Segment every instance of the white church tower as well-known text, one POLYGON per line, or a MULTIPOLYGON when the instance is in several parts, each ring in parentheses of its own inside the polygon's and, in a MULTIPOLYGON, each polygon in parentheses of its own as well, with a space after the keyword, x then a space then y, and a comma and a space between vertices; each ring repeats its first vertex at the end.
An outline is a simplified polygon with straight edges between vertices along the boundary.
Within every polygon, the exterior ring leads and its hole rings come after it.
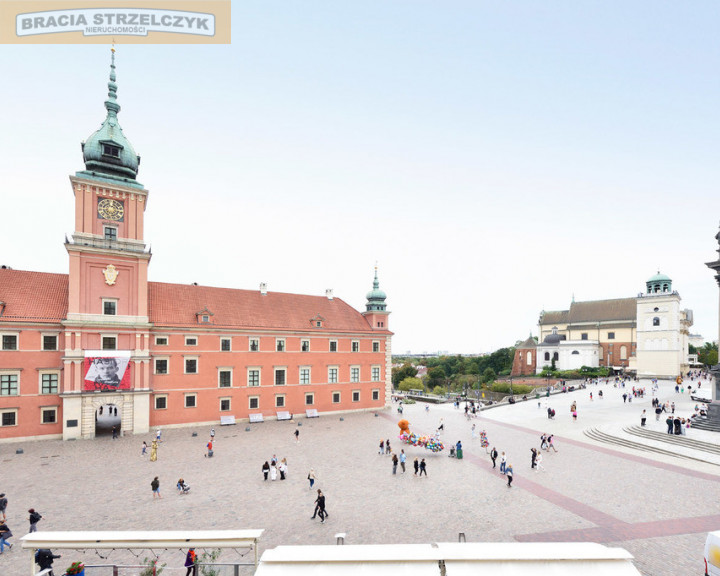
POLYGON ((681 309, 681 298, 677 291, 672 291, 672 280, 667 276, 659 272, 646 282, 647 292, 637 297, 637 333, 636 364, 638 377, 653 378, 653 377, 674 379, 688 370, 688 346, 689 328, 693 323, 692 311, 681 309))

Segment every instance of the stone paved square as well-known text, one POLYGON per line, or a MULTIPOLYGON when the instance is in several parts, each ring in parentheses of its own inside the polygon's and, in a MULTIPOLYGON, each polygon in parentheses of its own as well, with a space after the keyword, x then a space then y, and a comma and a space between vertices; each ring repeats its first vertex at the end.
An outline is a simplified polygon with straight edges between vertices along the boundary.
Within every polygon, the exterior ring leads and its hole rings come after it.
MULTIPOLYGON (((456 541, 458 532, 465 532, 468 541, 593 540, 630 550, 641 573, 654 576, 700 573, 705 532, 720 527, 717 498, 720 467, 597 444, 581 434, 586 427, 608 424, 635 423, 641 410, 650 406, 651 397, 624 405, 619 392, 608 385, 604 400, 589 403, 585 391, 543 399, 539 409, 536 400, 483 411, 480 418, 469 421, 450 405, 433 406, 426 413, 422 403, 406 406, 404 416, 417 433, 432 433, 444 417, 446 445, 461 440, 466 450, 463 461, 399 443, 396 408, 378 413, 360 413, 250 425, 216 426, 215 458, 204 457, 210 427, 165 429, 157 463, 140 455, 143 436, 68 442, 50 441, 0 444, 1 465, 0 488, 9 498, 8 523, 18 540, 28 529, 27 509, 34 506, 43 515, 40 530, 89 530, 264 529, 260 551, 279 545, 335 543, 334 534, 346 531, 348 544, 456 541), (487 431, 491 446, 507 452, 516 474, 512 489, 508 489, 504 478, 492 469, 489 457, 470 431, 472 423, 487 431), (555 433, 558 453, 544 454, 544 472, 530 470, 530 451, 543 431, 555 433), (325 525, 311 519, 314 496, 306 478, 311 466, 317 472, 317 486, 326 493, 329 518, 325 525), (380 438, 390 438, 394 451, 404 447, 408 457, 408 473, 393 475, 390 456, 377 454, 380 438), (273 455, 288 459, 288 480, 262 481, 261 465, 273 455), (426 457, 428 478, 413 477, 412 459, 426 457), (149 484, 155 475, 160 477, 163 499, 153 501, 149 484), (178 496, 174 485, 181 476, 192 486, 189 496, 178 496), (578 401, 579 421, 573 423, 566 408, 574 399, 578 401), (546 419, 545 402, 555 407, 558 415, 552 423, 546 419), (292 433, 301 422, 299 445, 292 433)), ((0 574, 14 576, 29 574, 30 554, 18 547, 0 557, 0 574)), ((115 551, 106 562, 89 553, 87 563, 133 561, 126 553, 115 551)), ((179 552, 161 553, 161 560, 179 569, 185 557, 179 552)), ((55 565, 59 570, 83 554, 65 551, 55 565)), ((675 398, 679 410, 689 411, 694 403, 688 398, 675 398)), ((674 394, 669 386, 662 386, 661 399, 674 394)), ((229 561, 238 558, 233 552, 226 552, 229 561)))

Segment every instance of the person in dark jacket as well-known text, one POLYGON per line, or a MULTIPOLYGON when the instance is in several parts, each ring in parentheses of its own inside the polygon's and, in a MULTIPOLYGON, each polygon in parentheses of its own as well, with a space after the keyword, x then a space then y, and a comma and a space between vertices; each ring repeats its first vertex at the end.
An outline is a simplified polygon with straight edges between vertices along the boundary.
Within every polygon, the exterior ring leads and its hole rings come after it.
POLYGON ((37 524, 42 518, 42 516, 32 508, 28 510, 29 514, 29 520, 30 526, 29 531, 30 533, 37 532, 37 524))
POLYGON ((49 576, 54 576, 52 572, 52 566, 54 559, 60 558, 62 555, 54 555, 51 550, 47 549, 38 549, 35 555, 35 561, 39 566, 41 570, 51 569, 49 576))
POLYGON ((187 569, 186 576, 197 575, 197 555, 194 548, 190 548, 186 556, 186 559, 184 565, 187 569))

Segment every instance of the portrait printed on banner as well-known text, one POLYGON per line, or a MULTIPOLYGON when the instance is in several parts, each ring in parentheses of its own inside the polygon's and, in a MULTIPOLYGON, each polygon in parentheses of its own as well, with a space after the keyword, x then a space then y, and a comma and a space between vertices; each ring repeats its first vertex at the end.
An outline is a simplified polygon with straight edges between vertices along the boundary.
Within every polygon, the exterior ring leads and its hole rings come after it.
POLYGON ((124 389, 130 389, 130 373, 129 358, 123 357, 104 356, 102 357, 85 357, 85 367, 84 390, 100 390, 104 391, 124 389))

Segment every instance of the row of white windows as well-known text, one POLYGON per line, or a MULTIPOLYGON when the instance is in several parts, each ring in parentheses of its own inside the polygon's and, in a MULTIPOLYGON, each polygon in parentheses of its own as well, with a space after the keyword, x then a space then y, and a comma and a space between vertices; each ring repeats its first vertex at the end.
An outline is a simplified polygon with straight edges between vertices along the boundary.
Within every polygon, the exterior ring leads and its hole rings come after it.
MULTIPOLYGON (((252 352, 256 352, 260 351, 260 338, 252 337, 248 339, 248 351, 252 352)), ((283 352, 287 351, 286 338, 275 338, 274 350, 278 352, 283 352)), ((220 351, 232 351, 232 338, 220 337, 220 351)), ((311 352, 311 340, 307 339, 301 339, 299 351, 304 352, 311 352)), ((166 336, 155 336, 155 346, 167 346, 170 339, 166 336)), ((194 336, 185 336, 185 346, 198 346, 198 337, 194 336)), ((329 340, 328 352, 338 352, 339 349, 337 340, 329 340)), ((350 351, 355 353, 360 351, 360 340, 352 340, 351 343, 350 351)), ((380 341, 372 341, 372 352, 380 352, 380 341)))
MULTIPOLYGON (((10 427, 18 425, 18 408, 12 408, 10 409, 4 409, 0 410, 0 427, 10 427)), ((40 424, 56 424, 58 421, 57 417, 58 407, 55 406, 51 407, 40 407, 40 424)))
MULTIPOLYGON (((17 333, 4 333, 0 339, 0 349, 6 351, 15 351, 19 349, 19 338, 17 333)), ((42 351, 58 351, 58 337, 55 333, 51 335, 42 335, 42 351)), ((107 350, 117 350, 117 335, 102 335, 101 348, 107 350)), ((232 338, 220 338, 220 351, 232 351, 232 338)), ((260 351, 260 338, 249 338, 248 351, 255 352, 260 351)), ((275 352, 286 352, 286 338, 275 338, 275 352)), ((155 342, 156 346, 167 346, 169 340, 167 336, 155 336, 155 342)), ((198 346, 198 338, 195 336, 185 336, 185 346, 198 346)), ((310 352, 310 340, 300 340, 300 352, 310 352)), ((328 352, 338 352, 338 340, 330 340, 328 352)), ((350 352, 360 352, 360 341, 352 340, 350 352)), ((380 341, 372 341, 372 352, 380 352, 380 341)))
MULTIPOLYGON (((0 396, 15 396, 19 395, 20 377, 20 372, 5 372, 0 374, 0 396)), ((59 372, 41 372, 39 376, 39 394, 58 394, 59 390, 59 372)))
MULTIPOLYGON (((20 382, 20 372, 10 372, 8 373, 0 373, 0 396, 19 396, 20 382)), ((57 394, 59 390, 59 372, 40 372, 39 377, 39 394, 57 394)), ((218 388, 232 387, 233 379, 233 371, 229 369, 218 369, 218 388)), ((247 372, 247 387, 261 386, 261 368, 249 368, 247 372)), ((274 385, 287 385, 287 370, 283 368, 274 368, 274 385)), ((311 384, 311 369, 307 367, 301 367, 299 373, 299 384, 311 384)), ((167 374, 167 359, 155 359, 155 368, 156 374, 167 374)), ((339 367, 328 367, 328 383, 339 383, 339 367)), ((197 359, 186 359, 186 374, 197 374, 197 359)), ((360 383, 360 367, 352 366, 350 370, 350 383, 360 383)), ((381 366, 372 366, 371 371, 372 382, 381 382, 381 366)))
MULTIPOLYGON (((228 368, 218 368, 218 387, 231 387, 233 379, 233 370, 228 368)), ((169 358, 154 358, 154 374, 159 375, 169 375, 169 358)), ((247 386, 261 386, 261 368, 247 368, 247 386)), ((273 381, 275 385, 287 385, 287 368, 283 367, 273 368, 274 374, 273 381)), ((198 374, 198 358, 186 358, 184 360, 184 374, 198 374)), ((311 384, 311 367, 299 367, 298 384, 311 384)), ((327 383, 339 383, 339 366, 329 366, 327 373, 327 383)), ((353 383, 361 382, 361 370, 359 366, 350 366, 349 381, 353 383)), ((381 366, 371 366, 371 381, 376 382, 381 381, 381 366)))
MULTIPOLYGON (((154 396, 154 404, 155 410, 163 410, 168 409, 168 396, 163 394, 158 394, 154 396)), ((184 396, 184 408, 194 408, 198 407, 198 393, 186 393, 184 396)), ((219 399, 219 408, 221 412, 232 411, 232 398, 227 397, 219 399)), ((274 408, 286 408, 286 394, 276 394, 274 397, 274 408)), ((256 410, 260 409, 260 396, 250 396, 248 399, 248 410, 256 410)), ((304 395, 306 407, 315 405, 315 393, 309 392, 304 395)), ((338 404, 342 402, 342 392, 338 391, 331 392, 331 399, 333 404, 338 404)), ((352 402, 356 403, 361 401, 361 390, 354 390, 350 392, 352 402)), ((380 400, 380 389, 373 389, 371 392, 373 401, 380 400)))

